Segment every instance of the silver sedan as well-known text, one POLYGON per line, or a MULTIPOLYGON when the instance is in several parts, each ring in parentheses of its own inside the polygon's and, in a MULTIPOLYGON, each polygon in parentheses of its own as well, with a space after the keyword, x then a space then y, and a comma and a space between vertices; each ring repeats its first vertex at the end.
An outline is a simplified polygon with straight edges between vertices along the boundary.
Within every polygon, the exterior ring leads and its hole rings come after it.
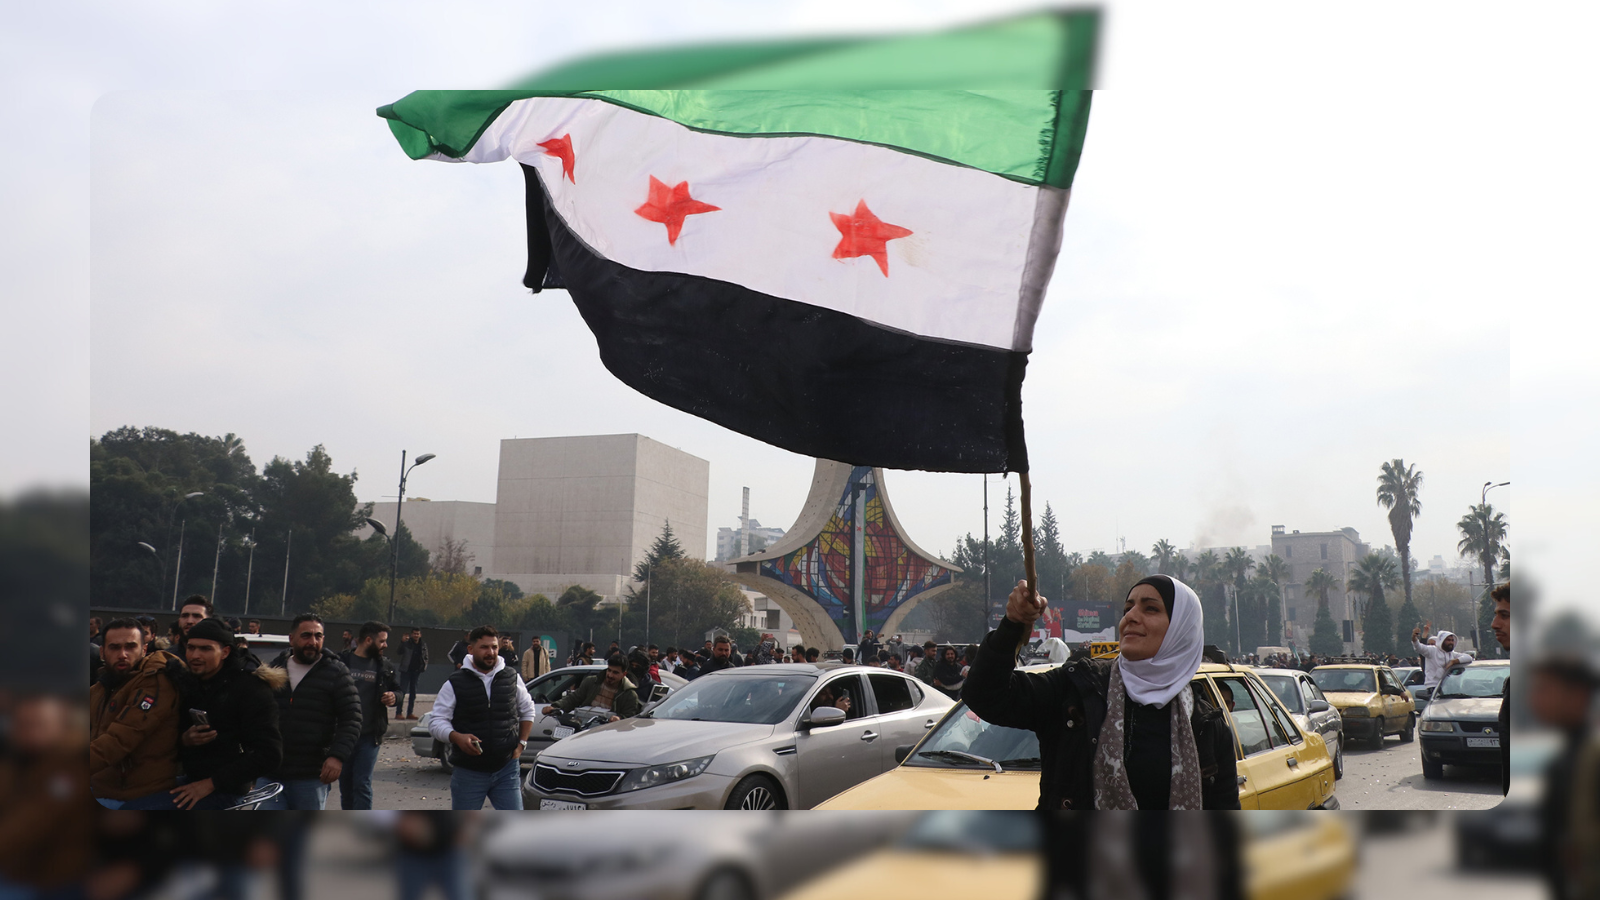
POLYGON ((916 742, 954 702, 901 672, 835 663, 766 665, 724 670, 694 680, 653 709, 637 717, 584 731, 542 752, 524 781, 524 805, 530 809, 738 809, 807 808, 895 766, 895 747, 916 742))
POLYGON ((1335 779, 1342 778, 1344 766, 1343 751, 1343 721, 1339 711, 1331 707, 1321 690, 1306 672, 1293 669, 1261 668, 1254 671, 1285 706, 1304 731, 1319 733, 1323 738, 1333 761, 1335 779))

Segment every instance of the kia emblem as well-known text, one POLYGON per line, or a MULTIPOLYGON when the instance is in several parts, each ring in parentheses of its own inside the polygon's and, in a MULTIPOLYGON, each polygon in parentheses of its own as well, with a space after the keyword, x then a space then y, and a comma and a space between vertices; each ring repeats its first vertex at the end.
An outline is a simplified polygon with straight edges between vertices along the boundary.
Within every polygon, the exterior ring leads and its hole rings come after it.
POLYGON ((572 761, 567 763, 567 768, 575 768, 578 766, 578 762, 572 761))

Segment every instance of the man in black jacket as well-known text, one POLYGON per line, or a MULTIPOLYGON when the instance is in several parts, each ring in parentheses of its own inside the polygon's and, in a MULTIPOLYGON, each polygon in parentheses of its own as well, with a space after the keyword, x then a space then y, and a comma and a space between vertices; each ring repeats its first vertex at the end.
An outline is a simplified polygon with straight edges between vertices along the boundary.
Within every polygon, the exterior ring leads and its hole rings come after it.
POLYGON ((286 684, 276 692, 283 749, 282 761, 272 778, 285 786, 282 795, 259 809, 324 810, 331 785, 348 765, 362 727, 362 710, 349 669, 336 655, 324 648, 324 625, 318 616, 309 613, 296 616, 289 629, 290 649, 275 657, 269 665, 286 671, 286 684))
POLYGON ((701 664, 698 677, 710 674, 725 669, 737 667, 738 663, 733 658, 731 641, 727 635, 718 635, 713 642, 710 659, 701 664))
POLYGON ((413 627, 403 640, 399 660, 398 670, 402 680, 399 698, 405 705, 404 715, 400 714, 401 705, 398 701, 396 707, 396 719, 417 719, 414 713, 419 681, 429 664, 429 651, 420 628, 413 627))
POLYGON ((239 797, 253 789, 256 780, 277 769, 283 756, 274 689, 287 682, 284 670, 265 666, 247 673, 232 655, 235 635, 221 620, 208 617, 190 627, 185 638, 185 656, 188 668, 184 693, 183 731, 180 741, 180 760, 185 771, 184 783, 170 793, 178 809, 223 809, 236 804, 239 797))
POLYGON ((372 810, 372 774, 376 764, 379 749, 388 727, 387 708, 396 704, 399 687, 394 668, 384 656, 387 644, 388 626, 381 622, 369 621, 360 626, 355 647, 341 654, 340 659, 348 668, 355 683, 363 716, 361 732, 351 760, 340 777, 341 805, 343 809, 372 810))

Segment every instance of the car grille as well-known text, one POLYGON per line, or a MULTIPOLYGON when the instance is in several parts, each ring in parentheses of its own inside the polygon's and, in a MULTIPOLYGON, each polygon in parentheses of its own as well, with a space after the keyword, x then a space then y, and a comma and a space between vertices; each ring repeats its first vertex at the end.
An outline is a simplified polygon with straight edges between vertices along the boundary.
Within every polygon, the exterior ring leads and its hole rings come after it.
POLYGON ((599 770, 565 771, 546 764, 535 764, 533 784, 541 790, 576 794, 583 796, 597 796, 611 792, 625 773, 618 770, 599 770))

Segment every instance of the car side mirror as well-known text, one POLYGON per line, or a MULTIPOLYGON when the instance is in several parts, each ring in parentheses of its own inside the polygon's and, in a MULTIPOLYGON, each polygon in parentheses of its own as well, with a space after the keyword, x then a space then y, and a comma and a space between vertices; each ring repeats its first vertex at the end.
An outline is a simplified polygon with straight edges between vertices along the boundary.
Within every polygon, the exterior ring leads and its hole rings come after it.
POLYGON ((801 720, 801 725, 808 728, 827 727, 841 724, 846 719, 846 713, 837 707, 823 706, 813 710, 801 720))
POLYGON ((1329 702, 1324 699, 1314 699, 1310 701, 1308 708, 1310 713, 1320 713, 1325 712, 1331 709, 1329 702))
POLYGON ((903 745, 895 748, 894 754, 894 758, 897 765, 904 762, 908 757, 913 749, 914 745, 903 745))

